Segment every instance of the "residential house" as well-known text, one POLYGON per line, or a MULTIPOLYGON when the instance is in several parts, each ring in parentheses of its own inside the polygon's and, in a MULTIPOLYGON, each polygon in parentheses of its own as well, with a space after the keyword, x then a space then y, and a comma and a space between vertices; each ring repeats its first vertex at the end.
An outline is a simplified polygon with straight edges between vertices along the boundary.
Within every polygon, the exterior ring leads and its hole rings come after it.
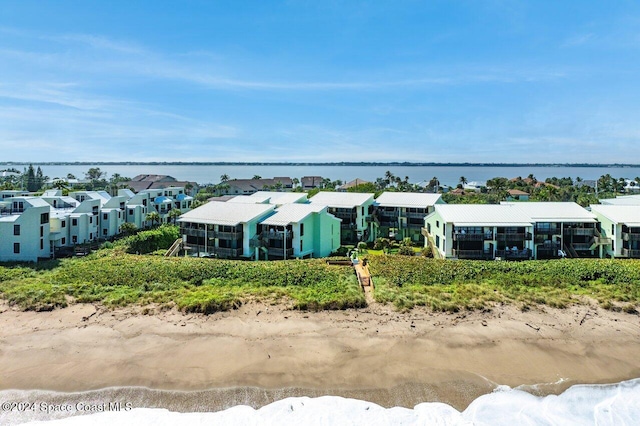
POLYGON ((0 262, 10 261, 29 262, 35 262, 42 258, 49 258, 51 254, 49 213, 51 208, 47 202, 38 197, 23 196, 6 199, 0 203, 0 262))
POLYGON ((278 207, 273 214, 260 222, 261 232, 258 238, 261 250, 265 259, 279 259, 325 257, 329 255, 340 247, 340 220, 328 213, 327 207, 316 204, 285 204, 278 207))
POLYGON ((509 205, 481 205, 461 204, 457 205, 435 204, 432 212, 426 216, 423 231, 425 238, 425 246, 430 245, 435 257, 440 258, 475 259, 530 259, 532 255, 533 241, 532 242, 533 224, 527 214, 516 207, 509 205))
POLYGON ((260 246, 256 243, 260 222, 273 214, 275 210, 275 205, 247 203, 241 204, 211 201, 182 215, 178 220, 181 235, 192 254, 199 256, 210 256, 224 258, 253 258, 258 259, 260 246))
POLYGON ((309 190, 317 188, 321 188, 323 184, 323 178, 320 176, 305 176, 301 178, 300 184, 303 190, 309 190))
POLYGON ((440 194, 424 193, 394 192, 384 192, 375 200, 374 207, 374 221, 378 228, 377 236, 382 237, 389 237, 398 240, 409 238, 415 242, 424 242, 424 237, 421 232, 424 222, 425 216, 433 211, 434 204, 444 204, 440 194))
POLYGON ((602 248, 601 258, 605 255, 612 257, 633 258, 640 258, 640 207, 631 205, 600 205, 590 205, 591 212, 595 214, 600 224, 600 231, 602 235, 599 237, 603 239, 601 246, 602 248))
POLYGON ((342 220, 341 227, 341 240, 342 244, 355 244, 360 241, 369 241, 373 239, 376 234, 372 217, 374 198, 374 194, 368 193, 320 192, 310 198, 309 203, 319 205, 328 206, 328 212, 342 220))
POLYGON ((528 216, 534 225, 535 244, 535 251, 534 255, 536 259, 545 259, 563 257, 598 257, 600 252, 596 244, 594 248, 594 237, 601 237, 595 215, 574 202, 528 202, 516 203, 502 202, 501 205, 512 205, 519 209, 528 216))

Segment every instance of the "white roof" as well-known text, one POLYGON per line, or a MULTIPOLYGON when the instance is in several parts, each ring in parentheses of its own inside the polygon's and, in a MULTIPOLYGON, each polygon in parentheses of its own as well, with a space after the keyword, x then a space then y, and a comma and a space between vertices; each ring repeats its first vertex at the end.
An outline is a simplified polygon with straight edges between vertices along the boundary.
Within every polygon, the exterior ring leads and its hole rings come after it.
POLYGON ((319 213, 326 210, 326 206, 321 205, 301 204, 286 204, 276 209, 276 213, 260 223, 267 225, 283 226, 292 223, 299 223, 312 213, 319 213))
POLYGON ((640 227, 640 209, 638 206, 626 205, 591 205, 591 210, 597 215, 601 215, 616 223, 624 224, 633 227, 640 227))
POLYGON ((435 205, 441 199, 441 194, 425 193, 393 192, 384 192, 375 200, 377 205, 388 207, 420 208, 424 208, 435 205))
POLYGON ((322 204, 330 207, 347 208, 352 208, 363 205, 370 201, 373 201, 374 194, 370 193, 332 192, 319 192, 308 200, 313 204, 322 204))
POLYGON ((286 204, 297 203, 304 203, 308 202, 306 193, 296 192, 281 192, 263 191, 259 191, 249 196, 251 198, 263 199, 266 198, 270 204, 282 205, 286 204))
POLYGON ((438 213, 446 223, 452 223, 457 226, 514 226, 523 227, 532 226, 531 218, 519 209, 510 205, 482 204, 436 204, 434 207, 434 213, 428 216, 438 213))
POLYGON ((268 201, 269 197, 252 197, 245 195, 238 195, 225 202, 229 203, 250 204, 264 204, 268 201))
POLYGON ((526 214, 535 222, 595 222, 595 215, 579 205, 573 202, 519 202, 515 203, 501 202, 501 205, 513 205, 520 209, 526 214))
POLYGON ((223 202, 209 202, 180 216, 178 222, 189 222, 224 225, 234 226, 240 223, 247 223, 255 219, 274 211, 275 207, 271 205, 261 204, 244 204, 240 205, 223 202))
POLYGON ((601 204, 614 205, 633 205, 637 206, 640 205, 640 195, 632 195, 628 196, 618 196, 617 198, 609 199, 601 199, 600 202, 601 204))

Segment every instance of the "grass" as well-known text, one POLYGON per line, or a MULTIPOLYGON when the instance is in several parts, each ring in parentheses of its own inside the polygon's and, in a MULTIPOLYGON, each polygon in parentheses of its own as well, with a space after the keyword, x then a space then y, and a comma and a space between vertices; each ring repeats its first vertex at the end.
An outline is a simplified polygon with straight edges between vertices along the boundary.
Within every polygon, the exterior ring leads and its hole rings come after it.
MULTIPOLYGON (((84 258, 65 259, 31 265, 0 265, 0 297, 25 310, 48 310, 74 303, 98 303, 108 306, 144 305, 155 304, 177 308, 185 312, 211 313, 235 308, 250 300, 285 304, 295 309, 312 310, 357 308, 366 306, 366 302, 350 266, 327 265, 325 259, 255 262, 189 258, 165 258, 161 256, 127 254, 122 246, 98 251, 84 258)), ((604 308, 636 314, 640 303, 640 260, 573 259, 544 261, 504 262, 468 261, 448 261, 396 255, 377 255, 370 249, 367 256, 375 284, 374 298, 378 303, 391 304, 400 310, 409 310, 416 306, 423 306, 434 311, 453 312, 488 308, 498 303, 514 304, 524 309, 537 305, 562 308, 595 300, 604 308)))
POLYGON ((208 313, 235 308, 249 300, 262 300, 267 302, 284 303, 295 309, 317 310, 326 309, 342 309, 365 306, 365 301, 351 268, 343 266, 330 266, 323 260, 268 262, 253 262, 129 255, 119 250, 101 250, 85 258, 60 260, 56 267, 36 269, 28 266, 0 266, 0 297, 24 310, 46 310, 67 306, 70 301, 81 303, 99 303, 109 306, 144 305, 152 303, 177 307, 183 311, 208 313))
POLYGON ((573 259, 560 260, 516 262, 450 261, 398 256, 369 256, 370 269, 374 277, 376 302, 393 304, 398 310, 407 310, 417 306, 426 306, 435 311, 453 312, 487 308, 496 303, 516 304, 524 308, 534 305, 543 305, 559 308, 585 303, 589 300, 597 300, 603 308, 623 310, 634 314, 640 301, 640 261, 627 260, 573 259))

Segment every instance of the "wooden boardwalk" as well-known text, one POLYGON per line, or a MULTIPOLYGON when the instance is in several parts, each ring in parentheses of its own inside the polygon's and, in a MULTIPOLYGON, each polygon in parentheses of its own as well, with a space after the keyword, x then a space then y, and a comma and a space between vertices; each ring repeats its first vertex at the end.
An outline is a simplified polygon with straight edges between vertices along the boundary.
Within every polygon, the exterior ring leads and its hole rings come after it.
POLYGON ((366 300, 368 305, 370 305, 375 302, 373 295, 374 284, 370 273, 368 265, 363 265, 361 261, 353 265, 359 282, 361 287, 364 291, 366 300))

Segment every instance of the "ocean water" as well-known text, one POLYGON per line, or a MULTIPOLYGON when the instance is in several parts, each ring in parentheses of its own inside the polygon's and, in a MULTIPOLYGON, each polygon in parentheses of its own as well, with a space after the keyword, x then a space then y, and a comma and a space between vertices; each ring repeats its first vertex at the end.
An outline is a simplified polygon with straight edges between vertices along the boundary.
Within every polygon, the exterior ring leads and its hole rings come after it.
MULTIPOLYGON (((350 181, 357 178, 372 181, 379 177, 384 177, 386 171, 390 171, 396 176, 402 178, 409 177, 409 182, 416 183, 436 177, 442 185, 456 186, 463 175, 469 182, 476 181, 482 184, 489 179, 496 177, 525 177, 532 173, 539 181, 551 177, 580 177, 585 180, 598 179, 601 175, 609 174, 616 178, 623 177, 632 179, 640 175, 640 167, 514 167, 492 166, 483 167, 473 166, 338 166, 226 165, 215 166, 193 165, 42 165, 43 174, 51 178, 65 177, 70 173, 81 179, 90 167, 98 167, 110 177, 117 172, 122 176, 133 177, 139 174, 161 174, 170 175, 179 180, 193 181, 202 184, 220 182, 220 175, 227 174, 230 178, 245 179, 258 175, 264 178, 283 176, 300 178, 304 176, 320 176, 334 180, 350 181)), ((21 170, 29 165, 14 164, 10 166, 21 170)), ((0 170, 9 167, 0 163, 0 170)))
MULTIPOLYGON (((600 385, 574 385, 558 395, 536 396, 522 389, 498 386, 490 393, 478 397, 462 412, 444 403, 428 402, 418 404, 413 409, 400 407, 386 408, 371 402, 335 396, 285 398, 256 409, 246 405, 238 405, 216 412, 176 412, 161 408, 140 408, 121 406, 100 410, 100 402, 87 400, 81 393, 60 395, 70 401, 84 400, 82 410, 62 414, 56 406, 47 409, 57 411, 47 418, 58 418, 50 421, 33 420, 44 418, 37 411, 44 407, 20 411, 14 410, 8 413, 5 409, 0 415, 0 423, 4 425, 20 424, 69 426, 84 425, 196 425, 200 424, 231 425, 476 425, 636 425, 640 423, 640 378, 614 384, 600 385)), ((0 391, 0 399, 5 403, 12 397, 21 396, 27 399, 41 391, 0 391)))

